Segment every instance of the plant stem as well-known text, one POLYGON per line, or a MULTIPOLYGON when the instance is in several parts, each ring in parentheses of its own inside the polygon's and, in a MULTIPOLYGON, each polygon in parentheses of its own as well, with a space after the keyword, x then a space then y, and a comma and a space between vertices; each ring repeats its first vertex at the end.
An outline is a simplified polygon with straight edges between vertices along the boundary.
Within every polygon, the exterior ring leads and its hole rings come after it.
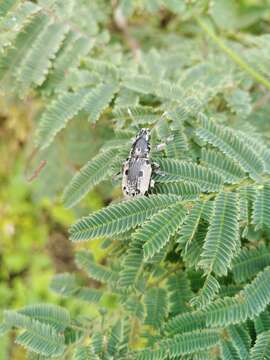
POLYGON ((200 27, 215 43, 221 49, 238 65, 246 72, 258 82, 265 86, 268 89, 270 89, 270 82, 265 78, 251 66, 246 62, 235 52, 224 43, 222 39, 215 34, 202 19, 201 19, 197 17, 195 18, 197 23, 200 27))

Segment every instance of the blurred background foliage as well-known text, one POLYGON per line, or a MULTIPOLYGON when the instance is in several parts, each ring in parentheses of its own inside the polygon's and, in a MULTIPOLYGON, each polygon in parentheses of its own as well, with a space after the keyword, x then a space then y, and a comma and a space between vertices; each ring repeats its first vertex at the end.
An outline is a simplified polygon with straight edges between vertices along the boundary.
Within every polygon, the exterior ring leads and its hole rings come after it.
MULTIPOLYGON (((64 209, 61 204, 60 193, 73 175, 85 162, 96 154, 101 145, 113 136, 109 118, 105 113, 97 124, 92 125, 85 121, 85 115, 81 114, 59 135, 53 145, 41 153, 35 151, 32 138, 42 103, 41 99, 31 94, 23 101, 14 96, 5 95, 0 96, 0 311, 5 308, 15 308, 43 301, 64 304, 76 314, 80 310, 80 314, 92 312, 94 315, 96 311, 94 304, 89 311, 89 305, 60 299, 48 289, 53 274, 74 271, 73 248, 67 237, 66 229, 77 218, 108 203, 119 196, 119 189, 113 189, 110 183, 106 183, 91 192, 81 204, 72 210, 64 209), (42 160, 47 162, 37 178, 31 179, 42 160)), ((206 40, 196 30, 192 21, 188 21, 190 16, 190 7, 201 9, 207 1, 185 0, 167 0, 165 9, 162 0, 133 0, 111 1, 85 0, 73 20, 81 29, 101 43, 102 53, 95 49, 96 57, 106 58, 106 44, 110 43, 109 51, 112 63, 117 64, 121 62, 122 52, 129 51, 130 33, 145 51, 158 47, 166 48, 166 44, 174 42, 176 33, 182 37, 183 42, 176 46, 177 51, 182 48, 186 53, 182 58, 182 63, 174 65, 184 68, 197 63, 202 54, 208 51, 206 40), (115 25, 113 10, 117 4, 121 6, 124 15, 129 17, 129 36, 115 25), (200 50, 194 52, 194 47, 200 50), (88 16, 84 17, 86 11, 88 16)), ((237 50, 237 46, 234 40, 252 43, 252 36, 269 33, 270 27, 270 0, 218 0, 212 2, 210 14, 215 24, 237 50)), ((231 107, 230 123, 234 121, 234 114, 243 116, 242 126, 255 126, 270 142, 270 125, 269 116, 270 110, 269 93, 259 85, 255 91, 241 91, 230 99, 228 94, 227 101, 231 107)), ((12 343, 12 339, 6 337, 0 339, 0 359, 20 360, 25 358, 22 350, 12 343)), ((82 246, 91 248, 96 257, 101 259, 107 254, 98 240, 82 246)), ((149 69, 154 63, 156 54, 154 50, 148 53, 149 69)), ((252 85, 246 81, 242 87, 250 90, 252 85)), ((76 73, 68 81, 76 83, 76 73)), ((112 299, 103 306, 114 306, 112 299)), ((151 102, 150 95, 145 97, 146 103, 151 102)), ((266 72, 270 65, 266 65, 261 70, 266 72)), ((218 54, 217 61, 222 61, 222 55, 218 54)), ((39 1, 48 5, 51 1, 39 1)), ((0 33, 0 47, 2 39, 0 33)))
MULTIPOLYGON (((89 127, 83 119, 77 118, 77 123, 70 127, 47 152, 40 157, 33 149, 33 143, 31 139, 35 126, 35 117, 38 106, 35 101, 24 103, 14 98, 2 98, 0 100, 0 199, 0 312, 7 308, 17 308, 31 303, 48 302, 65 305, 75 313, 80 310, 80 314, 84 312, 82 304, 67 303, 54 294, 49 288, 52 277, 55 273, 71 272, 75 271, 72 246, 67 236, 67 228, 76 218, 74 211, 65 209, 62 205, 59 194, 63 190, 63 185, 81 165, 93 156, 104 141, 112 136, 112 131, 101 123, 94 128, 89 127), (28 175, 28 167, 34 168, 41 160, 46 159, 47 165, 37 179, 31 180, 32 174, 28 175), (76 143, 80 146, 79 150, 73 147, 70 138, 81 137, 76 143), (76 131, 78 122, 80 131, 76 131)), ((92 192, 75 212, 82 214, 99 208, 110 201, 110 187, 105 185, 92 192)), ((25 359, 25 353, 7 338, 0 338, 0 359, 25 359)), ((99 242, 89 244, 98 257, 103 255, 99 242)), ((89 312, 89 307, 85 305, 85 311, 88 315, 95 314, 95 306, 89 312)))

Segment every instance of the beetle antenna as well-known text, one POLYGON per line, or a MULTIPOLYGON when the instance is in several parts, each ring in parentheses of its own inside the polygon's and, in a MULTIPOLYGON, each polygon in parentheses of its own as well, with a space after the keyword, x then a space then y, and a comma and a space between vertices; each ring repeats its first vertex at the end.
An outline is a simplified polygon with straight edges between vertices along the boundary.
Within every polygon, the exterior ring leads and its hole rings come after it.
POLYGON ((134 122, 135 126, 138 132, 140 129, 139 124, 138 124, 136 119, 134 117, 129 107, 127 110, 127 111, 130 117, 134 122))
POLYGON ((166 119, 168 114, 168 112, 166 111, 164 111, 160 118, 152 128, 151 131, 151 133, 153 129, 154 130, 161 122, 162 121, 166 119))

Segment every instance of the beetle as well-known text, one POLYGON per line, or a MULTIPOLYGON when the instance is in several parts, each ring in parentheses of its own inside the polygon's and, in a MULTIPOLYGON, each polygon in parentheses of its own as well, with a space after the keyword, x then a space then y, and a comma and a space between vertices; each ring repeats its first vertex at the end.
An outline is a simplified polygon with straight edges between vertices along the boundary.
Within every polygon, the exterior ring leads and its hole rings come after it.
POLYGON ((139 132, 136 138, 131 147, 129 156, 123 165, 122 182, 122 190, 125 197, 134 197, 147 195, 148 191, 154 186, 154 181, 151 177, 153 172, 158 172, 159 165, 155 163, 151 163, 150 158, 150 142, 151 132, 149 128, 142 128, 139 132))

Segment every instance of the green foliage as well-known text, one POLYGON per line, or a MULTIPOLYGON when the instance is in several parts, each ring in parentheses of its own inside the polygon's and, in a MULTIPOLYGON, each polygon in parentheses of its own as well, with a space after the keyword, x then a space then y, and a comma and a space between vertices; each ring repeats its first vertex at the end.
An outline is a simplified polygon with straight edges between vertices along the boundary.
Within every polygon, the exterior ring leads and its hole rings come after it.
POLYGON ((103 180, 107 177, 112 174, 112 170, 109 165, 109 162, 112 160, 116 153, 116 149, 109 149, 92 160, 87 163, 80 171, 78 174, 76 174, 70 183, 66 188, 63 195, 63 202, 66 207, 70 207, 73 206, 81 200, 95 185, 103 180))
POLYGON ((209 304, 213 299, 218 292, 220 287, 219 283, 218 282, 212 275, 208 275, 203 286, 200 290, 197 296, 192 299, 191 298, 190 304, 198 308, 202 308, 209 304))
POLYGON ((219 276, 227 274, 227 268, 230 267, 231 261, 239 247, 239 243, 238 202, 236 194, 222 192, 215 198, 213 213, 210 225, 205 240, 201 257, 202 258, 199 264, 207 274, 213 272, 219 276))
POLYGON ((147 260, 152 257, 157 253, 164 247, 171 237, 177 230, 181 225, 184 220, 185 215, 185 211, 181 203, 177 203, 171 206, 155 215, 138 230, 134 234, 135 241, 143 243, 143 249, 144 259, 147 260))
POLYGON ((269 249, 263 245, 256 248, 246 249, 248 248, 243 248, 239 254, 234 258, 232 266, 232 270, 234 278, 237 284, 249 280, 261 270, 265 267, 270 265, 269 249))
POLYGON ((126 232, 127 231, 142 223, 148 218, 159 210, 175 202, 178 199, 172 195, 153 195, 148 199, 143 197, 118 204, 111 205, 107 208, 103 209, 80 220, 70 228, 70 236, 71 240, 76 241, 86 240, 103 236, 109 236, 126 232))
POLYGON ((254 152, 252 148, 248 147, 232 130, 215 125, 212 121, 208 120, 205 116, 201 116, 201 123, 202 127, 197 130, 197 135, 203 140, 212 145, 216 147, 226 155, 239 163, 245 171, 249 173, 251 177, 255 179, 260 179, 260 174, 264 171, 264 166, 262 161, 258 155, 254 152))
POLYGON ((146 308, 146 313, 145 324, 150 325, 155 328, 159 328, 163 322, 167 312, 167 305, 166 292, 164 289, 152 288, 147 291, 144 301, 146 308))
POLYGON ((73 207, 68 236, 74 245, 75 259, 69 274, 65 269, 53 278, 50 289, 63 299, 65 308, 73 300, 79 304, 87 302, 87 311, 68 311, 55 305, 39 304, 5 312, 0 331, 5 337, 15 333, 17 343, 25 347, 31 359, 46 360, 53 357, 78 360, 90 359, 145 360, 260 359, 269 356, 270 257, 269 253, 270 215, 268 95, 264 88, 270 89, 268 76, 270 50, 267 32, 269 10, 265 4, 251 5, 249 1, 191 1, 151 0, 108 2, 104 0, 93 2, 84 1, 41 0, 34 2, 9 0, 0 5, 0 50, 0 91, 27 104, 33 102, 38 161, 47 161, 47 166, 38 178, 46 179, 44 187, 54 193, 64 190, 62 199, 65 207, 73 207), (135 135, 140 127, 149 127, 152 135, 150 161, 159 164, 161 170, 153 174, 155 185, 146 196, 123 200, 117 175, 121 170, 135 135), (105 207, 95 203, 94 187, 103 194, 105 207))
POLYGON ((269 331, 267 331, 265 332, 260 334, 258 337, 254 346, 251 350, 251 360, 255 360, 266 359, 270 357, 270 336, 269 331))
POLYGON ((269 184, 265 184, 262 188, 259 188, 256 195, 256 199, 254 203, 253 220, 253 224, 255 224, 258 228, 262 228, 265 226, 269 228, 270 226, 270 216, 269 209, 268 205, 270 200, 270 186, 269 184))
POLYGON ((211 191, 217 191, 220 189, 223 182, 223 178, 216 172, 198 165, 187 162, 181 162, 176 160, 170 159, 158 159, 157 162, 160 166, 161 171, 164 172, 164 176, 158 175, 157 177, 157 181, 162 182, 176 182, 181 180, 184 181, 188 181, 195 184, 199 186, 202 191, 210 192, 211 191))

